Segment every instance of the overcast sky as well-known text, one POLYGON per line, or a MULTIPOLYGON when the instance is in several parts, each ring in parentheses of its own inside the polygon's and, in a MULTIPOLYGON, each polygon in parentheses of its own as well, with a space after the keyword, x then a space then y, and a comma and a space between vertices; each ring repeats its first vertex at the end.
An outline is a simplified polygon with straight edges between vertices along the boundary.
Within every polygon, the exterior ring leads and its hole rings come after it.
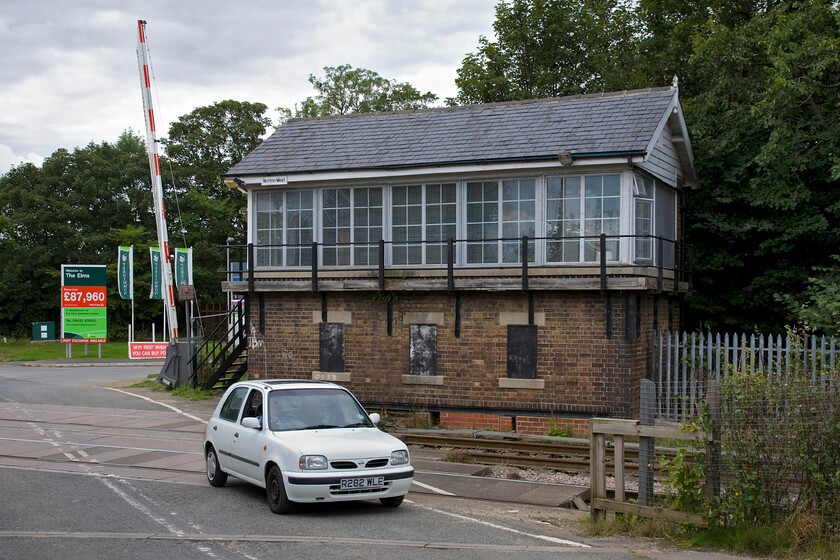
POLYGON ((289 107, 315 93, 308 82, 309 74, 323 75, 322 67, 346 64, 372 70, 387 78, 410 83, 423 92, 431 91, 442 99, 456 94, 455 77, 464 55, 477 49, 479 35, 491 36, 497 0, 145 0, 4 0, 0 13, 0 175, 23 161, 39 164, 58 148, 72 149, 92 142, 115 141, 124 129, 145 135, 136 51, 138 19, 147 20, 147 37, 156 87, 156 110, 159 133, 167 133, 168 124, 197 107, 228 99, 266 103, 273 121, 276 107, 289 107))

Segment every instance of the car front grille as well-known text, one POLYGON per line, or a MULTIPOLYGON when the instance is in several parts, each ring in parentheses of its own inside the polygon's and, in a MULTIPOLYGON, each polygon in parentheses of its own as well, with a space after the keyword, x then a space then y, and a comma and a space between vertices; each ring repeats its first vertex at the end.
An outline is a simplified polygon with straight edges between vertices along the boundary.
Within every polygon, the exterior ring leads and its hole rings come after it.
POLYGON ((379 458, 370 460, 365 463, 364 467, 360 467, 355 461, 331 461, 330 465, 332 469, 341 470, 349 470, 363 468, 369 469, 372 468, 378 468, 386 466, 390 463, 388 458, 379 458))

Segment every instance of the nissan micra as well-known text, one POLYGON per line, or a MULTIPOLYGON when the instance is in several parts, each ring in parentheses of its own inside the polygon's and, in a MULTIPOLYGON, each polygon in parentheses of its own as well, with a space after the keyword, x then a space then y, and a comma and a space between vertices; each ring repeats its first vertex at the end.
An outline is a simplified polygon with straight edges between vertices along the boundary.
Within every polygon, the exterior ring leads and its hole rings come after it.
POLYGON ((376 426, 381 417, 375 413, 368 415, 356 398, 345 388, 332 383, 294 380, 261 380, 235 383, 224 394, 207 426, 204 447, 207 477, 211 486, 222 487, 231 475, 266 489, 268 504, 273 512, 281 514, 291 511, 295 503, 330 502, 377 498, 385 506, 398 507, 411 487, 414 473, 406 445, 398 439, 379 430, 376 426))

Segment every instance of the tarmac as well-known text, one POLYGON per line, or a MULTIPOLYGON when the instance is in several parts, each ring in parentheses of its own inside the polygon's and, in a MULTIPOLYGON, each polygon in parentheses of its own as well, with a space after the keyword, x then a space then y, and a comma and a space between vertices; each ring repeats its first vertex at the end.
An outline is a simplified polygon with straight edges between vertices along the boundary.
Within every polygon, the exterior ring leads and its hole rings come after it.
MULTIPOLYGON (((207 484, 202 446, 206 421, 214 412, 219 397, 202 401, 190 401, 167 392, 145 387, 130 387, 133 382, 113 384, 107 388, 159 403, 164 411, 125 411, 81 409, 77 407, 38 405, 37 422, 48 427, 81 421, 111 428, 108 436, 77 443, 74 458, 67 462, 67 454, 56 454, 55 446, 30 443, 25 450, 20 446, 22 458, 16 459, 5 456, 0 463, 12 466, 24 466, 34 459, 49 463, 52 470, 121 476, 193 484, 207 484), (139 430, 160 434, 173 429, 173 437, 162 437, 151 446, 146 443, 140 446, 133 443, 139 430)), ((590 496, 588 487, 487 477, 487 466, 443 461, 444 454, 438 450, 411 446, 410 450, 415 476, 411 492, 508 503, 586 509, 584 502, 590 496)), ((161 361, 137 360, 63 359, 16 363, 23 366, 42 367, 120 367, 163 365, 161 361)), ((0 421, 19 419, 27 413, 18 406, 1 403, 0 408, 0 421)))

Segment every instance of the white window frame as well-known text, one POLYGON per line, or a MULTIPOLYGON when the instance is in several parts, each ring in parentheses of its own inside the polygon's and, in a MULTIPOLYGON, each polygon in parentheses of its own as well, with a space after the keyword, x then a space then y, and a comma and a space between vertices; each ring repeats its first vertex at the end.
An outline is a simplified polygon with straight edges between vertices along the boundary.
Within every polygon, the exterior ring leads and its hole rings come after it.
POLYGON ((305 246, 293 247, 288 247, 290 231, 304 231, 311 229, 311 236, 313 241, 317 239, 320 233, 320 228, 317 220, 318 194, 318 189, 296 189, 292 190, 267 190, 255 192, 252 207, 252 212, 255 217, 252 234, 255 245, 259 239, 259 196, 279 195, 282 197, 281 208, 279 213, 282 217, 282 226, 278 228, 281 232, 281 247, 264 249, 257 247, 254 256, 256 268, 266 269, 279 268, 303 268, 311 266, 311 249, 305 246), (312 200, 312 206, 309 210, 312 214, 310 228, 289 228, 289 216, 290 212, 288 200, 290 194, 300 195, 307 192, 311 194, 312 200), (289 265, 289 259, 297 252, 300 263, 289 265), (268 264, 260 264, 260 255, 267 253, 269 254, 268 264), (280 262, 274 262, 273 255, 279 255, 280 262), (309 253, 309 262, 305 262, 304 255, 309 253))
MULTIPOLYGON (((387 230, 390 248, 387 252, 390 266, 410 268, 418 266, 427 267, 439 267, 447 265, 447 239, 443 239, 438 242, 430 240, 429 233, 429 227, 447 227, 454 226, 454 233, 453 237, 457 239, 460 231, 459 216, 461 201, 459 182, 455 181, 430 182, 405 184, 396 184, 389 187, 390 199, 388 217, 389 226, 387 230), (429 223, 429 187, 435 187, 442 188, 446 186, 451 186, 454 194, 455 216, 455 224, 441 221, 434 223, 429 223), (406 196, 406 204, 399 203, 399 207, 406 209, 405 223, 396 223, 394 212, 396 207, 396 189, 402 189, 411 189, 420 188, 420 204, 409 204, 406 196), (420 230, 419 239, 395 239, 394 230, 402 227, 416 227, 420 230), (408 209, 420 207, 420 222, 416 224, 408 224, 408 209), (433 245, 440 247, 440 262, 430 262, 429 247, 433 245), (409 262, 412 247, 418 247, 420 262, 409 262), (395 257, 397 249, 405 249, 405 257, 398 264, 395 257), (418 240, 425 243, 417 244, 418 240)), ((440 207, 451 202, 440 202, 440 207)), ((460 262, 457 253, 454 262, 460 262)))
MULTIPOLYGON (((330 186, 318 188, 318 216, 319 220, 317 235, 319 243, 319 263, 324 263, 324 252, 334 248, 324 246, 324 225, 323 221, 324 205, 324 193, 328 190, 350 190, 350 223, 349 227, 350 233, 350 245, 346 248, 349 253, 349 264, 337 264, 339 252, 345 249, 344 247, 336 247, 336 264, 323 265, 335 269, 358 267, 378 267, 378 240, 369 240, 364 243, 373 243, 374 245, 361 246, 355 243, 363 243, 356 240, 356 232, 358 225, 356 221, 356 211, 362 207, 357 207, 356 202, 359 190, 367 190, 369 198, 371 189, 379 189, 381 197, 381 219, 379 227, 382 232, 382 236, 386 236, 387 226, 387 211, 388 199, 386 195, 389 188, 381 185, 364 185, 351 187, 345 186, 330 186), (358 251, 365 251, 367 255, 367 262, 360 262, 358 251)), ((371 229, 370 223, 364 226, 369 234, 371 229)), ((368 205, 363 207, 369 212, 371 207, 368 200, 368 205)))

